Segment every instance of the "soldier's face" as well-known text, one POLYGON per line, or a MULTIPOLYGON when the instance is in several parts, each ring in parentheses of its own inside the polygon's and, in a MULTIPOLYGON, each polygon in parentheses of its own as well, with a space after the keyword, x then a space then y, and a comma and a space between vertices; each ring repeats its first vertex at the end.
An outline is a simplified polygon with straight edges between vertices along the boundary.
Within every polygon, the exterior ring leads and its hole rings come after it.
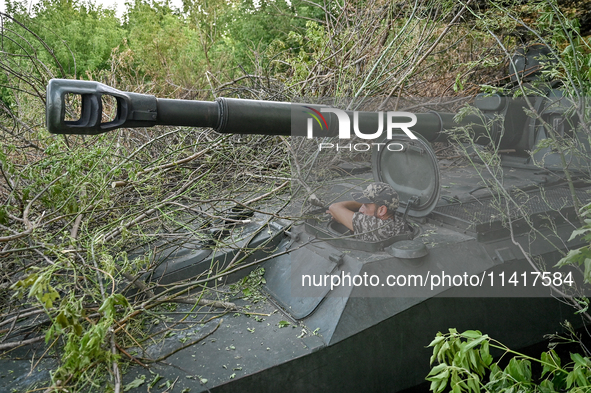
POLYGON ((376 216, 376 204, 372 203, 366 203, 362 204, 359 210, 362 214, 370 216, 376 216))

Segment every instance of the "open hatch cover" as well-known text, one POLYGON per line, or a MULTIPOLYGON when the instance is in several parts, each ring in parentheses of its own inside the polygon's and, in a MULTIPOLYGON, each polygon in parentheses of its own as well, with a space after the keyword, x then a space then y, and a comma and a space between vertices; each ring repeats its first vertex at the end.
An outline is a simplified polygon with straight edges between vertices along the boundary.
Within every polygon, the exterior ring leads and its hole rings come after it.
POLYGON ((404 212, 409 200, 414 197, 418 198, 408 212, 409 216, 419 218, 428 215, 435 207, 439 199, 440 191, 440 177, 437 159, 429 143, 421 138, 412 140, 403 134, 394 134, 391 140, 384 141, 385 145, 373 149, 372 160, 373 176, 375 180, 389 184, 398 192, 400 203, 399 211, 404 212))

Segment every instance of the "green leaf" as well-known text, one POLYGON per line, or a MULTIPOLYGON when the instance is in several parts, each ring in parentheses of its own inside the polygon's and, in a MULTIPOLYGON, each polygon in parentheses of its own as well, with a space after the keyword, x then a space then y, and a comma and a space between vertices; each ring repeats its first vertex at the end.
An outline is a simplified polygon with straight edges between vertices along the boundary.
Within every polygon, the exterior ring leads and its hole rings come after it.
POLYGON ((555 267, 559 267, 570 264, 574 264, 581 265, 586 258, 591 258, 591 251, 588 246, 587 246, 569 251, 566 256, 558 261, 555 265, 555 267))
POLYGON ((453 85, 453 89, 455 92, 463 90, 464 87, 461 80, 461 74, 457 74, 456 79, 453 85))
POLYGON ((433 349, 433 353, 431 357, 430 358, 430 365, 433 364, 438 357, 438 355, 443 344, 443 342, 439 342, 441 343, 436 344, 434 348, 433 349))
POLYGON ((543 380, 540 384, 539 386, 540 390, 541 393, 555 393, 556 391, 552 382, 553 381, 547 380, 543 380))
POLYGON ((145 380, 145 375, 141 375, 133 381, 128 384, 124 386, 123 390, 126 391, 128 391, 134 388, 136 388, 144 384, 145 380))
POLYGON ((466 353, 468 353, 470 362, 472 367, 471 366, 471 370, 478 371, 479 369, 479 363, 475 354, 475 351, 471 350, 470 350, 466 353))
POLYGON ((40 301, 46 306, 44 307, 48 309, 53 307, 53 301, 59 299, 59 294, 53 288, 49 287, 51 289, 47 292, 45 292, 42 296, 41 294, 40 301))
POLYGON ((451 372, 450 385, 451 386, 454 388, 459 384, 460 380, 460 378, 457 370, 454 370, 451 372))
POLYGON ((577 369, 575 371, 577 386, 580 387, 585 387, 589 385, 589 382, 586 377, 582 369, 577 369))
POLYGON ((449 366, 443 363, 432 368, 428 376, 435 375, 439 374, 449 366))
POLYGON ((570 388, 573 384, 575 380, 576 376, 575 377, 574 371, 570 372, 569 372, 566 379, 567 387, 567 389, 571 389, 570 388))
POLYGON ((112 295, 113 299, 115 305, 119 305, 124 307, 128 307, 130 306, 128 301, 124 295, 119 293, 112 295))
POLYGON ((438 393, 444 390, 447 385, 448 380, 449 376, 449 369, 446 368, 444 371, 438 374, 431 377, 427 377, 426 379, 431 382, 430 388, 434 393, 438 393))
POLYGON ((110 319, 114 319, 115 317, 116 310, 115 306, 118 305, 126 307, 130 306, 127 300, 122 294, 114 294, 105 299, 105 300, 101 306, 98 311, 104 313, 105 316, 110 319))
POLYGON ((278 323, 279 328, 283 328, 288 326, 291 324, 288 322, 283 320, 278 323))
POLYGON ((552 358, 553 359, 553 363, 556 364, 557 367, 561 367, 561 359, 553 349, 551 349, 548 353, 552 358))
POLYGON ((482 335, 483 334, 479 331, 475 330, 467 330, 460 334, 463 336, 463 337, 475 339, 481 337, 482 335))
POLYGON ((55 326, 52 325, 47 331, 45 335, 45 343, 48 344, 49 342, 53 337, 55 329, 55 326))
POLYGON ((472 373, 467 379, 467 382, 469 391, 474 391, 475 393, 480 392, 479 383, 480 385, 480 380, 478 376, 472 373))
POLYGON ((489 349, 489 341, 487 340, 482 343, 482 344, 480 348, 480 355, 483 362, 486 367, 490 366, 492 362, 493 358, 490 354, 489 349))
POLYGON ((568 241, 571 241, 578 236, 582 235, 588 232, 591 232, 591 227, 589 227, 587 226, 573 231, 568 241))
POLYGON ((10 287, 10 288, 14 290, 18 288, 27 288, 34 284, 36 281, 38 277, 38 273, 33 273, 24 279, 18 281, 10 287))
POLYGON ((8 219, 8 214, 6 210, 6 206, 0 206, 0 224, 4 225, 8 224, 9 220, 8 219))
POLYGON ((438 389, 439 385, 443 382, 440 380, 433 380, 430 385, 430 391, 435 392, 437 392, 439 388, 438 389))
POLYGON ((506 369, 510 376, 518 382, 531 382, 531 366, 529 361, 524 359, 520 359, 512 358, 509 363, 506 369))
MULTIPOLYGON (((540 357, 543 367, 542 373, 541 375, 542 377, 548 373, 554 373, 558 368, 560 363, 556 364, 556 360, 553 356, 552 354, 553 350, 550 352, 543 352, 540 357)), ((559 363, 559 358, 558 361, 559 363)))
POLYGON ((490 374, 491 376, 495 376, 497 374, 502 373, 502 371, 500 367, 499 367, 497 363, 495 363, 490 366, 490 374))
POLYGON ((584 281, 587 283, 591 283, 591 259, 589 258, 585 258, 584 263, 584 281))
POLYGON ((487 335, 483 335, 477 338, 472 341, 468 342, 467 345, 461 350, 464 352, 473 348, 478 345, 482 342, 488 339, 488 337, 487 335))
POLYGON ((430 358, 430 364, 433 364, 434 362, 438 357, 438 355, 442 347, 445 342, 445 337, 440 334, 442 333, 438 333, 438 336, 433 340, 429 346, 433 346, 433 353, 431 357, 430 358))
POLYGON ((576 353, 572 353, 570 354, 571 360, 573 360, 574 361, 576 365, 583 367, 588 367, 588 359, 582 357, 580 354, 576 353))
POLYGON ((449 368, 446 367, 443 371, 436 375, 431 376, 428 380, 435 380, 448 379, 450 374, 449 368))
POLYGON ((445 337, 439 333, 438 332, 438 336, 427 346, 430 347, 435 346, 437 344, 445 340, 445 337))

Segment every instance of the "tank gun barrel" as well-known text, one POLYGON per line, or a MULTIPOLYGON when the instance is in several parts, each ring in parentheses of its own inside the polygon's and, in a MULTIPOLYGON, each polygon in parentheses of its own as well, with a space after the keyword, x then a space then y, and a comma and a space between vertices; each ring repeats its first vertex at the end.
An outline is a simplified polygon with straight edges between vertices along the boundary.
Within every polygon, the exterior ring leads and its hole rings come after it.
MULTIPOLYGON (((94 135, 120 128, 149 127, 157 125, 208 127, 222 133, 274 135, 296 135, 307 136, 306 127, 294 127, 294 123, 305 124, 314 110, 317 114, 322 111, 324 125, 319 121, 312 126, 313 136, 339 136, 339 117, 334 113, 326 112, 326 106, 242 99, 218 98, 214 102, 157 98, 151 95, 120 91, 99 82, 61 79, 51 79, 47 87, 46 123, 49 132, 59 134, 75 134, 94 135), (76 120, 66 120, 66 107, 68 95, 81 96, 80 117, 76 120), (115 116, 107 121, 103 121, 103 96, 108 96, 117 103, 115 116), (293 108, 308 108, 305 110, 298 110, 293 108)), ((416 122, 411 129, 413 133, 419 134, 429 142, 446 140, 445 131, 457 127, 452 113, 430 112, 416 114, 416 122)), ((365 133, 374 132, 388 122, 387 115, 382 112, 382 120, 373 112, 358 112, 358 128, 365 133)), ((463 120, 462 124, 471 124, 477 137, 486 133, 482 118, 472 114, 463 120)), ((390 123, 403 124, 408 122, 408 118, 403 116, 404 112, 397 112, 389 118, 390 123)), ((353 112, 346 112, 350 119, 354 119, 353 112)))
POLYGON ((99 82, 60 79, 51 79, 47 87, 46 124, 50 133, 94 135, 121 128, 148 127, 159 125, 204 127, 211 127, 220 132, 229 132, 251 134, 290 135, 290 119, 291 109, 289 103, 221 98, 213 102, 156 98, 151 95, 120 91, 99 82), (68 95, 81 96, 80 118, 76 120, 70 121, 66 120, 66 106, 68 95), (116 101, 116 112, 114 118, 103 122, 103 96, 109 96, 116 101))

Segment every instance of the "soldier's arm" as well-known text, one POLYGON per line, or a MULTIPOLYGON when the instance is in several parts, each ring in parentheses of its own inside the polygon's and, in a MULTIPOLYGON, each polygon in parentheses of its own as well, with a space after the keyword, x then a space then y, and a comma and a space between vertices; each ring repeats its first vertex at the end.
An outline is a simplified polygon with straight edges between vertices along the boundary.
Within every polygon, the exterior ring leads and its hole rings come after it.
POLYGON ((354 230, 352 221, 354 213, 358 211, 362 204, 354 201, 345 201, 341 202, 337 202, 330 205, 327 213, 331 214, 334 219, 344 225, 353 232, 354 230))

